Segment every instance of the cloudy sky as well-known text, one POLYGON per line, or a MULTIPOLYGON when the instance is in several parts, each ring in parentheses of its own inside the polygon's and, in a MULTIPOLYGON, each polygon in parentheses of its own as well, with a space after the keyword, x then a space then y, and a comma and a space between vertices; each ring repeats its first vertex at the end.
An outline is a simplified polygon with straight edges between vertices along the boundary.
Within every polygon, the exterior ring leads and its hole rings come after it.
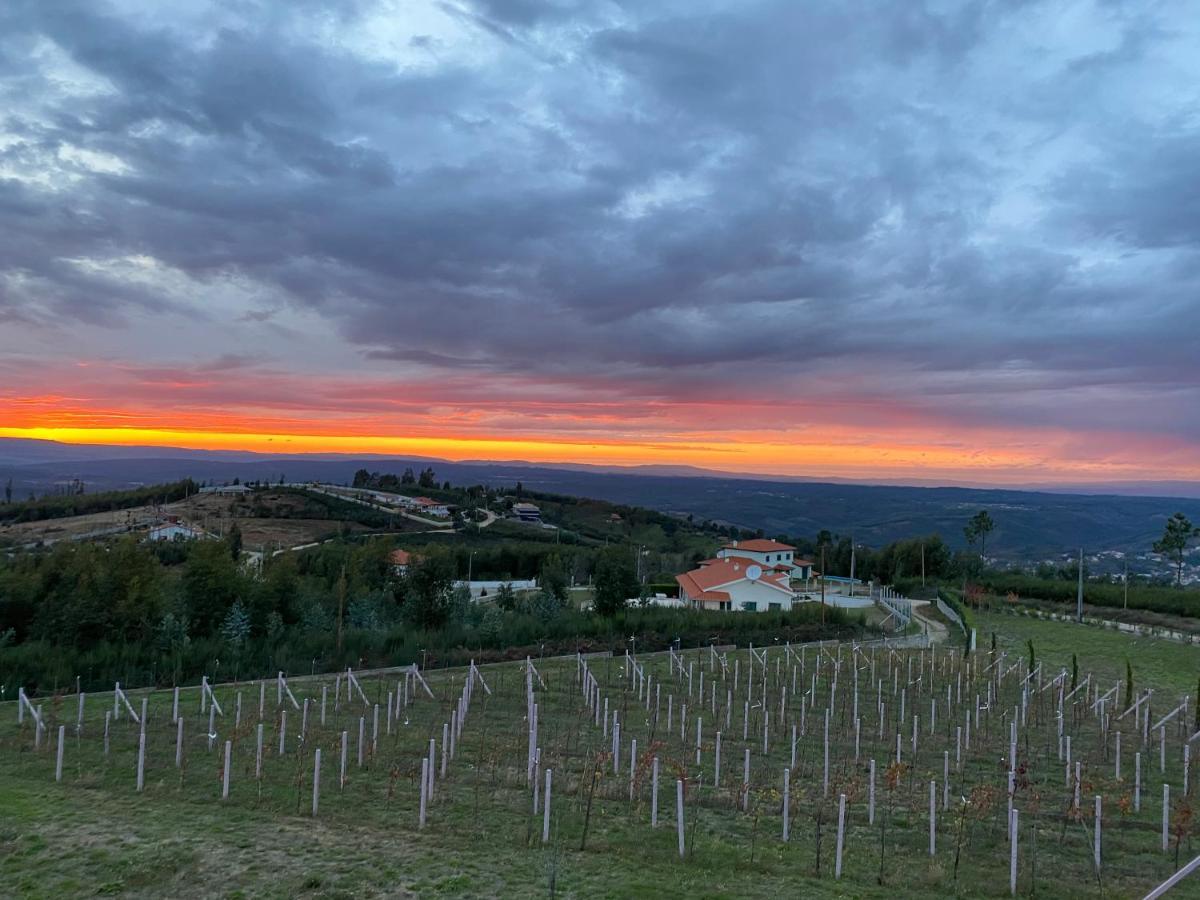
POLYGON ((741 471, 1006 484, 1200 477, 1200 2, 829 2, 499 0, 8 0, 0 4, 0 434, 105 442, 420 453, 461 458, 687 463, 741 471))

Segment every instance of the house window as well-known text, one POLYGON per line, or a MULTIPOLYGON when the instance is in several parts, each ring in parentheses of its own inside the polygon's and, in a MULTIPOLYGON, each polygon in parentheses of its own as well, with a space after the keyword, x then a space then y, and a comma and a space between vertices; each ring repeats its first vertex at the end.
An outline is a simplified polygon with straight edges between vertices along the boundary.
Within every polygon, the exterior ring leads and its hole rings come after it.
POLYGON ((741 609, 744 611, 757 611, 757 603, 754 601, 743 601, 741 604, 741 609))
POLYGON ((731 601, 722 601, 720 604, 721 611, 730 611, 731 607, 731 601))
POLYGON ((781 611, 782 607, 780 603, 771 602, 769 605, 769 610, 773 612, 781 611))

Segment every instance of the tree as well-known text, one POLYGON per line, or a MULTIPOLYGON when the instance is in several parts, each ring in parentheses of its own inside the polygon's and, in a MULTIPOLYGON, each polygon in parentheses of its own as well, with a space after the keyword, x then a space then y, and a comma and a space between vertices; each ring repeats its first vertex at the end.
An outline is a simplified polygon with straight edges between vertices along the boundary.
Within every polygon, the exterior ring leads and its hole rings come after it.
POLYGON ((1131 663, 1127 657, 1126 664, 1126 696, 1125 709, 1127 710, 1134 704, 1134 681, 1131 663))
POLYGON ((417 483, 420 488, 429 489, 437 487, 436 475, 432 467, 427 467, 420 472, 417 483))
POLYGON ((613 547, 604 551, 597 560, 594 581, 594 609, 600 615, 610 617, 625 607, 626 601, 638 594, 639 588, 635 569, 629 558, 629 554, 619 547, 613 547))
POLYGON ((340 654, 342 648, 344 620, 347 588, 346 568, 343 563, 335 588, 338 603, 337 610, 336 635, 336 650, 340 654))
POLYGON ((226 545, 215 541, 202 541, 195 544, 191 549, 180 580, 180 587, 187 617, 194 627, 196 635, 208 635, 214 632, 242 591, 242 579, 226 545))
POLYGON ((1181 585, 1184 556, 1190 539, 1196 536, 1200 536, 1200 528, 1194 528, 1188 518, 1181 512, 1177 512, 1167 520, 1162 538, 1153 544, 1154 551, 1168 557, 1176 566, 1176 587, 1181 585))
POLYGON ((560 604, 566 604, 568 579, 566 564, 559 554, 550 554, 543 562, 539 574, 539 580, 542 591, 552 597, 560 604))
POLYGON ((400 481, 401 485, 412 485, 416 483, 416 477, 411 467, 407 467, 402 474, 400 481))
POLYGON ((968 524, 964 528, 964 535, 969 546, 974 546, 977 540, 980 544, 980 559, 986 555, 986 543, 987 537, 994 529, 994 522, 986 510, 982 510, 969 520, 968 524))
POLYGON ((516 608, 516 595, 511 583, 505 582, 498 589, 495 600, 496 606, 501 610, 508 612, 516 608))
POLYGON ((13 482, 11 477, 9 477, 6 482, 5 487, 5 500, 6 504, 12 502, 13 482))
POLYGON ((361 468, 355 471, 352 483, 352 486, 356 488, 363 488, 369 486, 372 480, 370 472, 366 468, 361 468))
POLYGON ((243 543, 242 533, 240 528, 235 520, 229 531, 226 538, 232 559, 236 562, 240 559, 243 543))
POLYGON ((454 559, 443 548, 438 548, 410 563, 402 582, 403 611, 407 619, 417 628, 435 630, 443 626, 449 618, 453 602, 453 587, 455 579, 454 559))
POLYGON ((220 627, 220 634, 223 641, 235 652, 240 652, 249 637, 250 631, 250 615, 239 599, 229 609, 224 618, 220 627))

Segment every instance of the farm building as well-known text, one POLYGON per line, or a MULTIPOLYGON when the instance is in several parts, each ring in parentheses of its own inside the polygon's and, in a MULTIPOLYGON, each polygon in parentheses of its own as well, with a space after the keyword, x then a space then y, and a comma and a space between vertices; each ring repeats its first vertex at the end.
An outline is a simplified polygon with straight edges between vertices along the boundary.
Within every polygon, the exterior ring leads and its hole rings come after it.
POLYGON ((152 527, 148 534, 148 540, 155 541, 190 540, 204 538, 206 535, 204 531, 179 520, 173 518, 152 527))
POLYGON ((537 523, 541 521, 541 517, 540 508, 534 504, 526 502, 513 503, 512 511, 513 515, 522 522, 526 522, 537 523))
POLYGON ((425 497, 417 497, 413 499, 411 507, 415 512, 427 515, 446 518, 450 516, 451 507, 447 504, 425 497))
POLYGON ((405 550, 401 549, 394 549, 389 555, 389 561, 391 565, 393 573, 398 576, 406 574, 409 566, 413 560, 412 554, 405 550))

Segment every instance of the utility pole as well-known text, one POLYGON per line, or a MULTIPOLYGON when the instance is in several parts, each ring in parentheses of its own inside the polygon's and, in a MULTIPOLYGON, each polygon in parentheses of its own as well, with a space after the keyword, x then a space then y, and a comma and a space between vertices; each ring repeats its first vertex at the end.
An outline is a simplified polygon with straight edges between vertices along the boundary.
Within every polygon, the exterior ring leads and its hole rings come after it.
POLYGON ((1077 621, 1082 622, 1083 608, 1083 550, 1081 547, 1079 552, 1078 575, 1077 598, 1077 621))
POLYGON ((825 587, 826 577, 825 552, 825 546, 823 544, 821 550, 821 620, 822 626, 825 622, 825 587))
POLYGON ((1129 584, 1128 577, 1128 562, 1127 558, 1124 562, 1124 595, 1123 608, 1128 609, 1128 588, 1129 584))
POLYGON ((850 593, 852 597, 854 594, 854 588, 855 566, 856 561, 855 554, 855 544, 853 535, 851 533, 851 549, 850 572, 850 593))

